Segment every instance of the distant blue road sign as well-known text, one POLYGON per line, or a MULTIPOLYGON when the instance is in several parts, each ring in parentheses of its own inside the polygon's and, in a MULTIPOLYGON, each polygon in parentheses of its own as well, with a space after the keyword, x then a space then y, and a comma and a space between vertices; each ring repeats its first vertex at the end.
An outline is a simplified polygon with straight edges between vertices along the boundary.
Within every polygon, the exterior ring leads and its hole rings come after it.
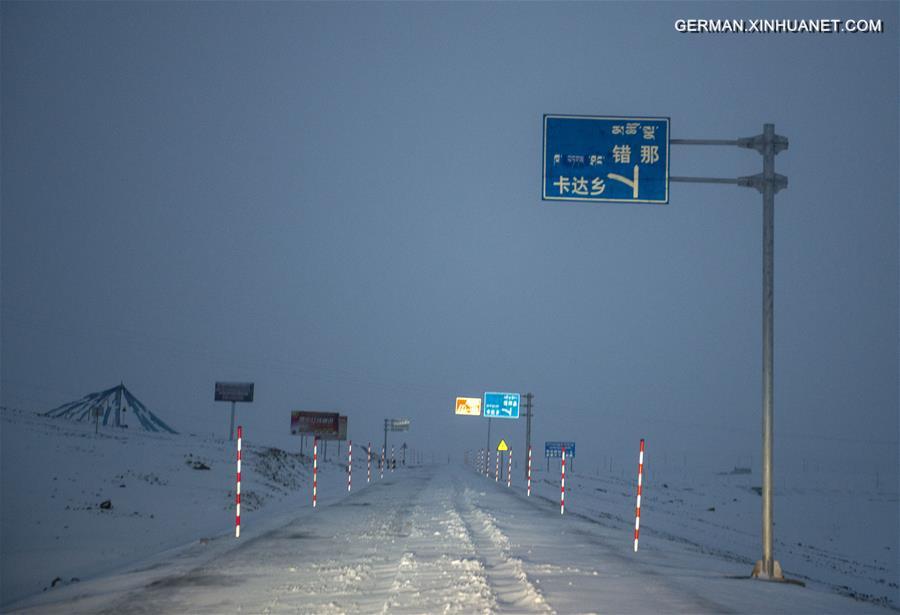
POLYGON ((545 442, 545 457, 550 458, 562 458, 562 449, 565 447, 567 457, 575 457, 575 442, 558 442, 545 442))
POLYGON ((668 203, 669 163, 669 118, 544 115, 543 187, 542 199, 549 200, 642 203, 668 203))
POLYGON ((508 393, 486 392, 484 395, 484 402, 482 415, 487 418, 504 418, 515 419, 519 418, 520 394, 516 393, 508 393))

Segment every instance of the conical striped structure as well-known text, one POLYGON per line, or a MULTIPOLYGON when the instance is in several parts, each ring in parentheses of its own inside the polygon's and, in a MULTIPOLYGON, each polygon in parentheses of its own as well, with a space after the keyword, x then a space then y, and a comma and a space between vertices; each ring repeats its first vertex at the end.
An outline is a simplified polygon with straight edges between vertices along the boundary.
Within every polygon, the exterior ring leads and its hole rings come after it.
POLYGON ((177 433, 150 410, 127 389, 123 384, 100 392, 88 394, 79 400, 65 404, 46 412, 44 416, 88 422, 94 422, 93 409, 100 409, 99 423, 104 426, 127 427, 139 427, 147 431, 177 433))

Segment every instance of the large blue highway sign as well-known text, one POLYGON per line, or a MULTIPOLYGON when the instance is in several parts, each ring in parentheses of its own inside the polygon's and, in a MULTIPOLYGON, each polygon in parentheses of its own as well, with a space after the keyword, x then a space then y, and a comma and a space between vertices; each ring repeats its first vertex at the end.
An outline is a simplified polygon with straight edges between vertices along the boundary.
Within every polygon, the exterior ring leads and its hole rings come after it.
POLYGON ((516 393, 485 392, 482 415, 487 418, 506 418, 515 419, 519 418, 520 395, 516 393))
POLYGON ((562 458, 562 449, 565 447, 567 457, 575 457, 575 442, 549 442, 545 442, 545 457, 550 458, 562 458))
POLYGON ((543 187, 542 199, 547 200, 668 204, 669 163, 669 118, 544 115, 543 187))

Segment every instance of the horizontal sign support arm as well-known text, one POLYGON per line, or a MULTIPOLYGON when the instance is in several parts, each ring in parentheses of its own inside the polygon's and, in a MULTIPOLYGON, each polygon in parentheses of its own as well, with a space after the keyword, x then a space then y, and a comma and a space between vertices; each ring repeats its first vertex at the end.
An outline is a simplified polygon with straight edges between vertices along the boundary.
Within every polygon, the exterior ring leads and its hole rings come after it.
MULTIPOLYGON (((728 184, 756 188, 761 192, 764 190, 767 180, 760 174, 752 176, 748 176, 736 178, 717 178, 691 177, 669 176, 669 182, 694 183, 728 184)), ((787 177, 776 173, 773 182, 773 188, 775 192, 788 187, 788 181, 787 177)))
POLYGON ((741 141, 736 139, 729 140, 723 139, 674 139, 670 139, 670 144, 675 145, 727 145, 736 146, 741 145, 741 141))
POLYGON ((694 183, 707 183, 740 185, 740 179, 724 178, 691 177, 690 177, 669 176, 669 182, 694 183))
MULTIPOLYGON (((754 149, 758 151, 762 154, 766 142, 764 135, 758 135, 756 136, 729 140, 727 139, 669 139, 670 145, 715 145, 736 146, 748 149, 754 149)), ((788 148, 789 142, 786 137, 779 135, 774 135, 772 143, 776 154, 788 148)))

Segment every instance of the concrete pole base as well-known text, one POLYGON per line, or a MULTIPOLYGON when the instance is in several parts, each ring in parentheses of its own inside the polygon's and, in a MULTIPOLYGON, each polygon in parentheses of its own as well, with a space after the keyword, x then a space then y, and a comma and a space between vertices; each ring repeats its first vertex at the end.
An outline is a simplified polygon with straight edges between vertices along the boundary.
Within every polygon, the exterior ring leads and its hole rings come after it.
POLYGON ((765 570, 763 560, 758 560, 755 565, 751 574, 751 577, 763 580, 784 582, 785 580, 780 564, 776 559, 773 563, 773 568, 774 574, 770 577, 765 570))

